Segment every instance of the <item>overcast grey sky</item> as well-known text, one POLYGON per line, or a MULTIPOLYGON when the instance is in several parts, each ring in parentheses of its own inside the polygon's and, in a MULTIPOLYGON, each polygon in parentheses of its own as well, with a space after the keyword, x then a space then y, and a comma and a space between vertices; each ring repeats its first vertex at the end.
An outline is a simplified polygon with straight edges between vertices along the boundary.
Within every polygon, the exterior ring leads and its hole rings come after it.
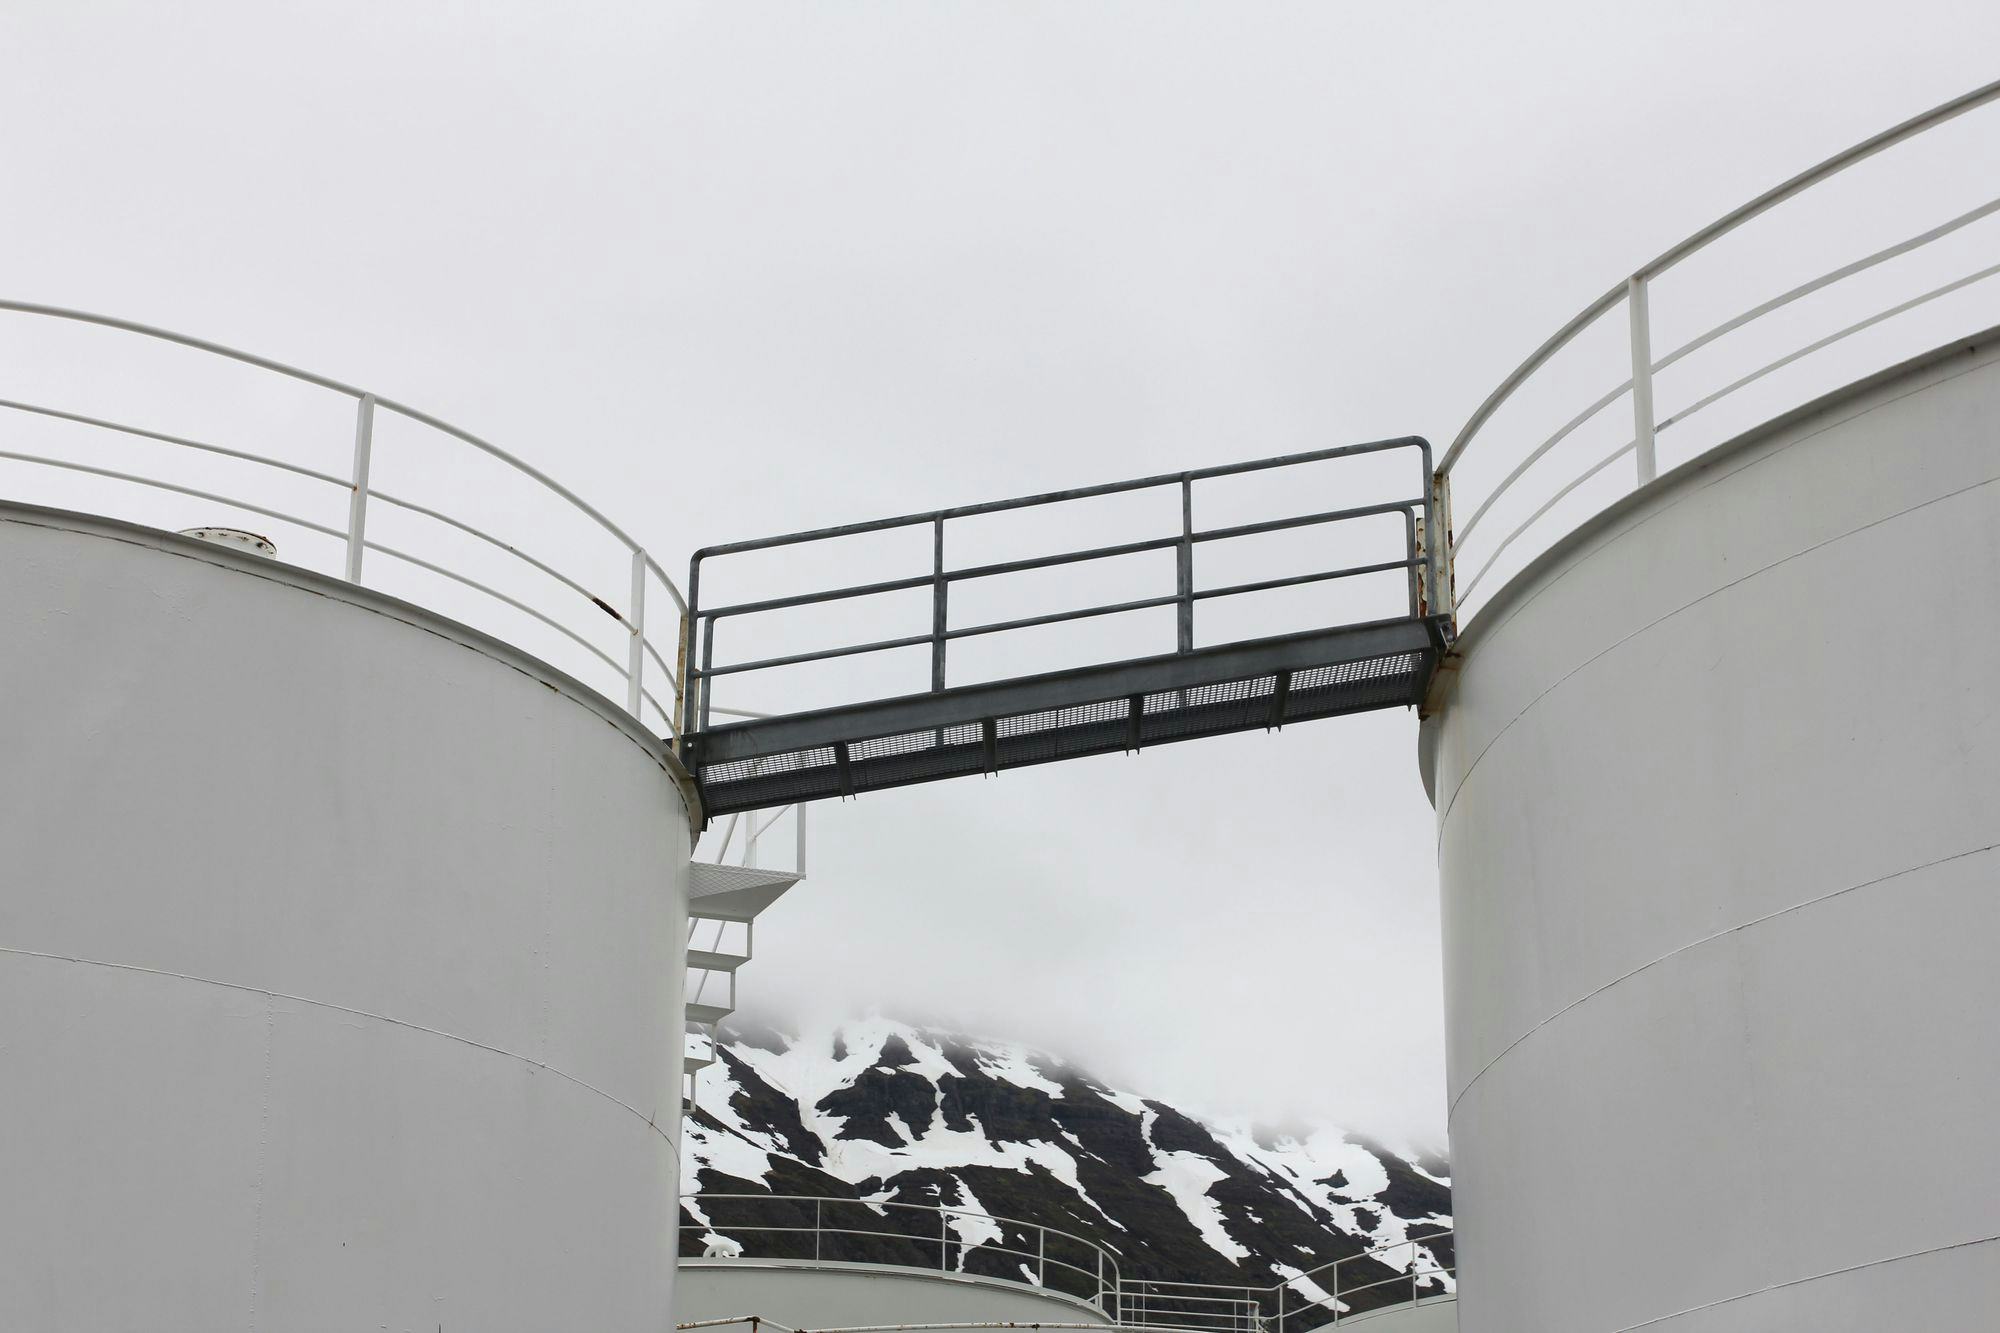
MULTIPOLYGON (((705 543, 1383 436, 1449 438, 1486 391, 1545 335, 1638 262, 1803 165, 1992 76, 2000 9, 1990 3, 1354 4, 181 4, 14 0, 0 7, 0 248, 5 294, 152 320, 366 384, 486 433, 598 502, 673 567, 705 543)), ((1140 1087, 1214 1111, 1325 1117, 1390 1134, 1443 1137, 1441 1010, 1431 815, 1416 776, 1414 718, 1387 713, 896 792, 816 811, 812 881, 766 920, 744 990, 768 1014, 872 1005, 1050 1046, 1140 1087)))

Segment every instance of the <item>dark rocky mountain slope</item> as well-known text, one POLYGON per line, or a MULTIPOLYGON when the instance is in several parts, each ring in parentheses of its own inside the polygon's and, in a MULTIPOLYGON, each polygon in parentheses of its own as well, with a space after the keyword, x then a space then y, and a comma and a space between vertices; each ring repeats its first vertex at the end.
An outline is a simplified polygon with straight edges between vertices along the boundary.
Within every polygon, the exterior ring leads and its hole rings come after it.
MULTIPOLYGON (((1265 1287, 1332 1262, 1436 1232, 1450 1223, 1448 1168, 1442 1160, 1372 1144, 1330 1128, 1270 1133, 1247 1125, 1207 1124, 1162 1102, 1110 1087, 1072 1066, 1023 1048, 873 1019, 795 1038, 762 1032, 734 1037, 702 1076, 697 1105, 684 1127, 684 1190, 758 1197, 683 1203, 683 1253, 739 1244, 748 1255, 911 1264, 1029 1280, 1087 1297, 1097 1293, 1098 1254, 1073 1236, 1103 1247, 1126 1284, 1147 1280, 1265 1287), (952 1216, 895 1204, 944 1205, 968 1210, 952 1216), (810 1195, 810 1202, 771 1201, 770 1195, 810 1195)), ((1451 1263, 1448 1237, 1341 1266, 1342 1288, 1451 1263)), ((1357 1309, 1409 1295, 1408 1278, 1344 1300, 1357 1309)), ((1292 1305, 1319 1294, 1309 1281, 1287 1294, 1292 1305)), ((1449 1279, 1423 1278, 1431 1291, 1449 1279)))

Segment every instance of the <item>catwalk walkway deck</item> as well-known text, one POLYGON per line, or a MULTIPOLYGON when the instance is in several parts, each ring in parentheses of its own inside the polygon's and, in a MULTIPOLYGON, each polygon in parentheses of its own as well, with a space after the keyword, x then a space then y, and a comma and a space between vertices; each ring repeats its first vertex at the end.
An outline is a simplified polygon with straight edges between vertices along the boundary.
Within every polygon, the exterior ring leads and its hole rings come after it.
POLYGON ((1426 442, 1410 437, 708 548, 692 561, 689 612, 691 661, 683 703, 684 755, 697 778, 710 816, 1252 729, 1421 702, 1452 633, 1448 601, 1449 571, 1441 543, 1426 537, 1445 530, 1443 497, 1434 487, 1426 442), (943 551, 952 521, 1160 487, 1179 487, 1182 523, 1174 535, 1020 560, 949 569, 943 551), (921 525, 934 530, 932 568, 908 577, 716 607, 699 604, 704 561, 921 525), (1422 465, 1415 496, 1205 530, 1193 526, 1195 487, 1205 480, 1406 450, 1422 465), (947 645, 965 638, 1155 608, 1173 608, 1177 641, 1172 652, 966 685, 947 684, 947 645), (869 654, 925 648, 931 653, 931 690, 716 725, 708 696, 715 680, 728 675, 803 666, 869 654), (1149 553, 1174 552, 1172 593, 958 628, 948 623, 948 592, 960 583, 1149 553), (713 661, 717 623, 855 599, 927 592, 931 611, 929 633, 724 664, 713 661), (1401 581, 1406 615, 1194 647, 1194 608, 1202 601, 1372 575, 1401 581), (1197 587, 1194 555, 1204 544, 1260 535, 1399 515, 1402 541, 1378 560, 1221 586, 1197 587))

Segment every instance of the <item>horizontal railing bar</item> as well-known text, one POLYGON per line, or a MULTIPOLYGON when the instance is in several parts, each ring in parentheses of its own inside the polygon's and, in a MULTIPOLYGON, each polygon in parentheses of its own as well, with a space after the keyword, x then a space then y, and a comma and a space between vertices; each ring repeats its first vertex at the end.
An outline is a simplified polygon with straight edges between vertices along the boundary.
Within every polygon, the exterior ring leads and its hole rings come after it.
POLYGON ((827 1196, 738 1193, 696 1192, 679 1196, 679 1202, 738 1201, 804 1203, 817 1205, 847 1205, 872 1209, 892 1209, 967 1217, 1039 1230, 1049 1235, 1064 1238, 1105 1254, 1115 1264, 1119 1253, 1110 1247, 1082 1236, 1042 1224, 958 1206, 918 1204, 889 1200, 868 1200, 827 1196))
POLYGON ((1631 389, 1632 382, 1629 377, 1573 417, 1527 456, 1499 483, 1454 535, 1454 549, 1461 548, 1483 517, 1527 470, 1576 429, 1631 389))
POLYGON ((1159 596, 1122 603, 1106 604, 960 628, 946 631, 942 637, 948 641, 1087 618, 1162 607, 1176 604, 1184 599, 1178 594, 1164 594, 1159 596))
POLYGON ((1419 437, 1399 437, 1207 468, 937 510, 702 548, 694 554, 697 561, 711 557, 875 532, 953 519, 1072 501, 1313 462, 1399 448, 1425 448, 1419 437))
POLYGON ((218 343, 131 320, 45 304, 0 299, 0 310, 48 317, 129 332, 213 354, 359 399, 366 391, 340 381, 218 343))
POLYGON ((1637 440, 1628 440, 1624 445, 1588 469, 1561 489, 1502 539, 1458 595, 1461 604, 1472 595, 1479 583, 1511 544, 1559 502, 1611 463, 1636 449, 1637 440))
POLYGON ((933 637, 927 634, 910 637, 842 647, 749 662, 688 670, 690 679, 707 679, 745 672, 929 644, 933 637))
MULTIPOLYGON (((2000 81, 1994 81, 1926 111, 1832 156, 1767 191, 1701 229, 1630 275, 1645 280, 1657 277, 1703 247, 1787 199, 1890 146, 2000 97, 2000 81)), ((1589 305, 1542 344, 1484 400, 1446 450, 1437 469, 1448 475, 1474 435, 1515 390, 1586 326, 1626 297, 1627 279, 1623 279, 1589 305)))
POLYGON ((1636 271, 1636 276, 1647 279, 1658 276, 1710 243, 1798 193, 1914 135, 1935 127, 2000 96, 2000 80, 1996 80, 1884 130, 1792 177, 1704 227, 1636 271))
POLYGON ((1405 1249, 1414 1243, 1421 1245, 1437 1240, 1451 1239, 1455 1234, 1455 1229, 1442 1229, 1416 1237, 1406 1237, 1401 1240, 1384 1243, 1369 1250, 1327 1262, 1294 1275, 1267 1289, 1275 1291, 1278 1286, 1286 1286, 1293 1282, 1304 1280, 1330 1269, 1337 1269, 1340 1265, 1361 1262, 1393 1250, 1405 1249))
MULTIPOLYGON (((1411 510, 1423 504, 1419 498, 1196 532, 1188 538, 1177 535, 945 571, 943 577, 949 583, 1173 548, 1184 540, 1211 541, 1411 510)), ((712 619, 931 587, 938 576, 931 573, 822 591, 700 609, 701 618, 712 619)))
POLYGON ((1303 527, 1420 509, 1426 502, 1421 498, 1385 502, 1363 506, 1194 532, 1188 538, 1196 543, 1229 539, 1303 527))
POLYGON ((1875 325, 1948 294, 2000 273, 2000 264, 1996 264, 1946 284, 1837 331, 1734 381, 1659 422, 1656 432, 1684 420, 1706 407, 1755 381, 1804 357, 1875 325))
POLYGON ((1744 312, 1690 341, 1653 363, 1652 369, 1657 373, 1714 340, 1815 291, 1930 243, 2000 210, 2000 199, 1995 199, 1927 231, 1829 272, 1809 282, 1803 283, 1744 312))
POLYGON ((1212 598, 1252 593, 1306 584, 1408 569, 1421 565, 1424 561, 1415 558, 1398 561, 1389 561, 1300 575, 1288 576, 1196 591, 1189 598, 1196 601, 1212 598))
MULTIPOLYGON (((47 317, 128 332, 229 359, 357 399, 369 396, 366 391, 354 385, 219 343, 132 320, 39 303, 0 299, 0 310, 47 317)), ((551 477, 507 451, 458 426, 385 396, 374 395, 376 409, 389 411, 457 438, 506 464, 539 483, 598 523, 605 531, 624 544, 628 552, 640 549, 638 543, 597 509, 551 477)), ((659 574, 678 603, 682 594, 662 569, 659 574)))
POLYGON ((568 627, 544 613, 471 577, 461 574, 405 551, 370 538, 363 542, 367 549, 375 550, 473 588, 538 620, 561 633, 596 656, 622 678, 625 670, 624 665, 568 627))
POLYGON ((946 571, 944 576, 947 583, 1027 571, 1098 559, 1107 559, 1171 548, 1180 544, 1183 539, 1179 533, 1169 537, 1148 539, 1073 552, 1034 557, 946 571))
POLYGON ((285 522, 338 539, 346 539, 344 531, 250 502, 159 479, 98 466, 14 451, 0 451, 0 458, 115 479, 186 495, 285 522))
MULTIPOLYGON (((437 510, 376 489, 370 489, 369 495, 373 498, 451 526, 479 539, 519 559, 570 588, 597 607, 605 608, 606 604, 583 585, 529 553, 485 532, 473 525, 437 510)), ((612 611, 621 624, 627 623, 624 616, 612 611)))
POLYGON ((721 618, 907 590, 931 587, 936 579, 934 573, 851 586, 825 591, 790 595, 699 610, 700 618, 711 621, 721 618))
POLYGON ((288 472, 345 489, 352 488, 349 480, 276 458, 269 458, 215 444, 59 409, 13 400, 0 400, 0 408, 8 409, 84 425, 233 458, 288 472))

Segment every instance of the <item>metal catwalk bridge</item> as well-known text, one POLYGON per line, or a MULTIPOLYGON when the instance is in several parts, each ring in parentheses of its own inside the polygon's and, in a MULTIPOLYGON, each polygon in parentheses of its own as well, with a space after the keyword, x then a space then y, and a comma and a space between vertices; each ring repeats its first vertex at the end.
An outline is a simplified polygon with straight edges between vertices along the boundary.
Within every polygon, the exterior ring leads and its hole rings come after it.
POLYGON ((1434 476, 1428 443, 1407 437, 709 547, 691 559, 687 616, 690 643, 681 721, 682 748, 710 816, 1253 729, 1420 702, 1452 634, 1448 556, 1438 535, 1449 530, 1445 492, 1434 476), (1160 487, 1179 489, 1179 530, 1132 542, 955 568, 946 564, 947 535, 963 520, 1160 487), (948 651, 954 641, 1169 606, 1176 616, 1173 651, 970 684, 948 682, 948 651), (1409 484, 1404 494, 1381 502, 1207 529, 1195 527, 1196 497, 1202 482, 1383 453, 1409 456, 1409 484), (811 568, 829 541, 922 526, 933 531, 930 567, 902 577, 759 600, 707 606, 700 599, 706 563, 788 547, 793 568, 811 568), (930 650, 930 689, 920 693, 861 699, 809 711, 716 724, 709 693, 718 678, 921 647, 930 650), (1173 586, 1153 596, 964 626, 950 624, 950 591, 971 581, 1173 551, 1173 586), (1406 609, 1401 615, 1196 647, 1196 611, 1206 601, 1372 575, 1402 579, 1406 609), (923 633, 739 661, 717 661, 717 631, 803 608, 925 590, 930 594, 929 629, 923 633), (1197 587, 1197 554, 1208 544, 1298 529, 1321 529, 1383 519, 1364 538, 1372 560, 1220 586, 1197 587), (1400 539, 1382 539, 1400 515, 1400 539))

